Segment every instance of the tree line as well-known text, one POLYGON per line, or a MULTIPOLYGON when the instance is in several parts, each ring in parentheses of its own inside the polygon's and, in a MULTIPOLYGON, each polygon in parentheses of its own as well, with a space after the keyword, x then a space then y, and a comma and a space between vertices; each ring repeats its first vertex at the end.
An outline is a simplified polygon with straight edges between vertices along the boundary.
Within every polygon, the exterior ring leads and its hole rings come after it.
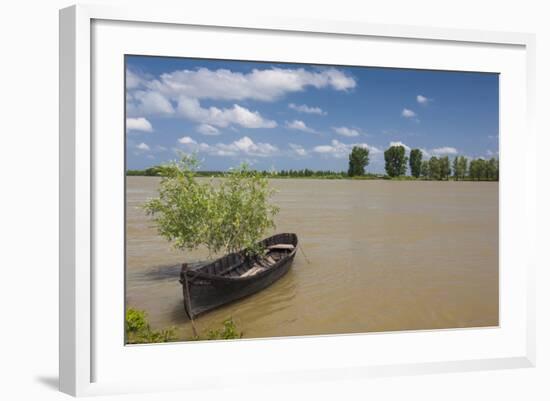
MULTIPOLYGON (((405 176, 408 168, 411 176, 418 179, 431 180, 451 180, 497 181, 499 177, 499 161, 495 157, 487 160, 481 158, 470 160, 464 156, 457 156, 451 161, 448 156, 439 157, 433 156, 424 161, 421 149, 412 149, 407 157, 405 147, 400 145, 394 145, 385 150, 384 157, 386 174, 391 178, 405 176)), ((369 149, 355 146, 349 156, 348 176, 360 176, 365 174, 365 169, 369 163, 369 149)))
MULTIPOLYGON (((447 156, 438 157, 433 156, 428 159, 423 159, 423 152, 419 149, 412 149, 407 157, 405 146, 397 145, 385 149, 384 156, 386 176, 369 173, 365 170, 370 162, 370 154, 369 149, 355 145, 350 152, 347 171, 318 170, 307 169, 292 169, 276 171, 261 170, 257 172, 260 176, 270 178, 318 178, 335 179, 352 177, 357 178, 394 178, 405 177, 409 170, 411 178, 429 180, 455 180, 484 181, 499 181, 499 160, 495 158, 487 160, 481 158, 470 160, 464 156, 456 156, 452 160, 447 156)), ((162 166, 154 166, 143 170, 127 170, 126 175, 131 176, 162 176, 162 166)), ((199 177, 224 177, 228 172, 220 171, 196 171, 195 175, 199 177)))
MULTIPOLYGON (((349 175, 344 171, 320 170, 314 170, 305 168, 307 169, 292 169, 275 171, 271 170, 254 170, 257 174, 263 177, 272 178, 278 177, 287 178, 300 178, 304 177, 319 178, 344 178, 349 175)), ((143 170, 131 169, 126 171, 126 176, 164 176, 161 166, 154 166, 143 170)), ((207 170, 197 170, 194 174, 198 177, 223 177, 227 175, 227 171, 207 170)))
MULTIPOLYGON (((280 170, 275 174, 282 177, 332 177, 330 176, 338 177, 345 176, 344 172, 333 171, 329 170, 312 170, 307 168, 305 169, 296 170, 292 169, 286 170, 280 170)), ((260 173, 267 175, 271 175, 274 173, 265 170, 260 173)))

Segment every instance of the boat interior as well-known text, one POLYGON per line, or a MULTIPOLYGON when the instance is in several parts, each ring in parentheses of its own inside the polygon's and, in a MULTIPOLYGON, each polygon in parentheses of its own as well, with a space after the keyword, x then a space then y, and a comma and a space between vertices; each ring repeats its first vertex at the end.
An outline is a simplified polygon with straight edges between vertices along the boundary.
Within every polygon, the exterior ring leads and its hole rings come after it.
POLYGON ((206 274, 230 278, 244 278, 253 276, 268 269, 292 252, 295 248, 294 244, 283 243, 266 246, 266 253, 262 256, 251 259, 247 259, 241 254, 236 253, 229 255, 199 269, 206 274))

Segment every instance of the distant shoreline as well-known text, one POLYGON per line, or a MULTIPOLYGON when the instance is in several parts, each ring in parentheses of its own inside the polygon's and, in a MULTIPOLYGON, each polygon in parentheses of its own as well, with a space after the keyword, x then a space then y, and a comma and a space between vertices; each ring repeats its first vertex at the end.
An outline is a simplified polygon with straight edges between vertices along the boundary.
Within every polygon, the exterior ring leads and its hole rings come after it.
MULTIPOLYGON (((499 179, 471 179, 467 177, 459 179, 458 180, 452 177, 439 180, 419 177, 405 176, 391 177, 387 175, 379 174, 368 174, 361 176, 349 176, 345 173, 340 174, 323 175, 308 175, 292 176, 276 174, 264 174, 265 177, 269 179, 299 179, 322 180, 357 180, 362 181, 366 180, 379 181, 416 181, 425 182, 430 181, 451 182, 499 182, 499 179)), ((127 177, 153 177, 162 178, 162 175, 149 173, 145 170, 128 170, 125 175, 127 177)), ((196 174, 198 177, 211 178, 223 178, 229 173, 225 172, 205 172, 197 171, 196 174)))

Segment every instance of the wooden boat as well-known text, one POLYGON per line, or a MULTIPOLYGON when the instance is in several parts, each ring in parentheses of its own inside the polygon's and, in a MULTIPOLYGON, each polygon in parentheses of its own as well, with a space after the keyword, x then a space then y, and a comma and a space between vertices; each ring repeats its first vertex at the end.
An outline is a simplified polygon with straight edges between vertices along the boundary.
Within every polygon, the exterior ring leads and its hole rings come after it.
POLYGON ((265 239, 259 243, 267 251, 263 256, 253 257, 247 257, 244 251, 229 254, 210 263, 198 267, 190 268, 187 264, 183 264, 180 275, 180 282, 183 288, 184 307, 190 320, 201 314, 231 302, 253 294, 267 287, 280 278, 289 270, 294 259, 298 244, 297 235, 292 233, 281 233, 265 239))

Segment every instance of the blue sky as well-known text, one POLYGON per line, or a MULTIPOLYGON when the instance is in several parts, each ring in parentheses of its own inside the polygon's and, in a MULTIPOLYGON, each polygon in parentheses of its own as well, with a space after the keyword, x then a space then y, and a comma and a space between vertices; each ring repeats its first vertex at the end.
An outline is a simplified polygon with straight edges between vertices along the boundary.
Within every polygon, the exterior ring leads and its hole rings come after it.
POLYGON ((178 151, 197 152, 203 170, 225 170, 245 161, 257 169, 315 169, 346 171, 350 149, 356 145, 369 148, 371 162, 366 171, 384 172, 383 150, 398 142, 408 148, 421 148, 425 158, 436 156, 498 157, 498 74, 400 69, 251 62, 139 56, 126 56, 126 109, 127 165, 128 169, 141 169, 176 159, 178 151))

